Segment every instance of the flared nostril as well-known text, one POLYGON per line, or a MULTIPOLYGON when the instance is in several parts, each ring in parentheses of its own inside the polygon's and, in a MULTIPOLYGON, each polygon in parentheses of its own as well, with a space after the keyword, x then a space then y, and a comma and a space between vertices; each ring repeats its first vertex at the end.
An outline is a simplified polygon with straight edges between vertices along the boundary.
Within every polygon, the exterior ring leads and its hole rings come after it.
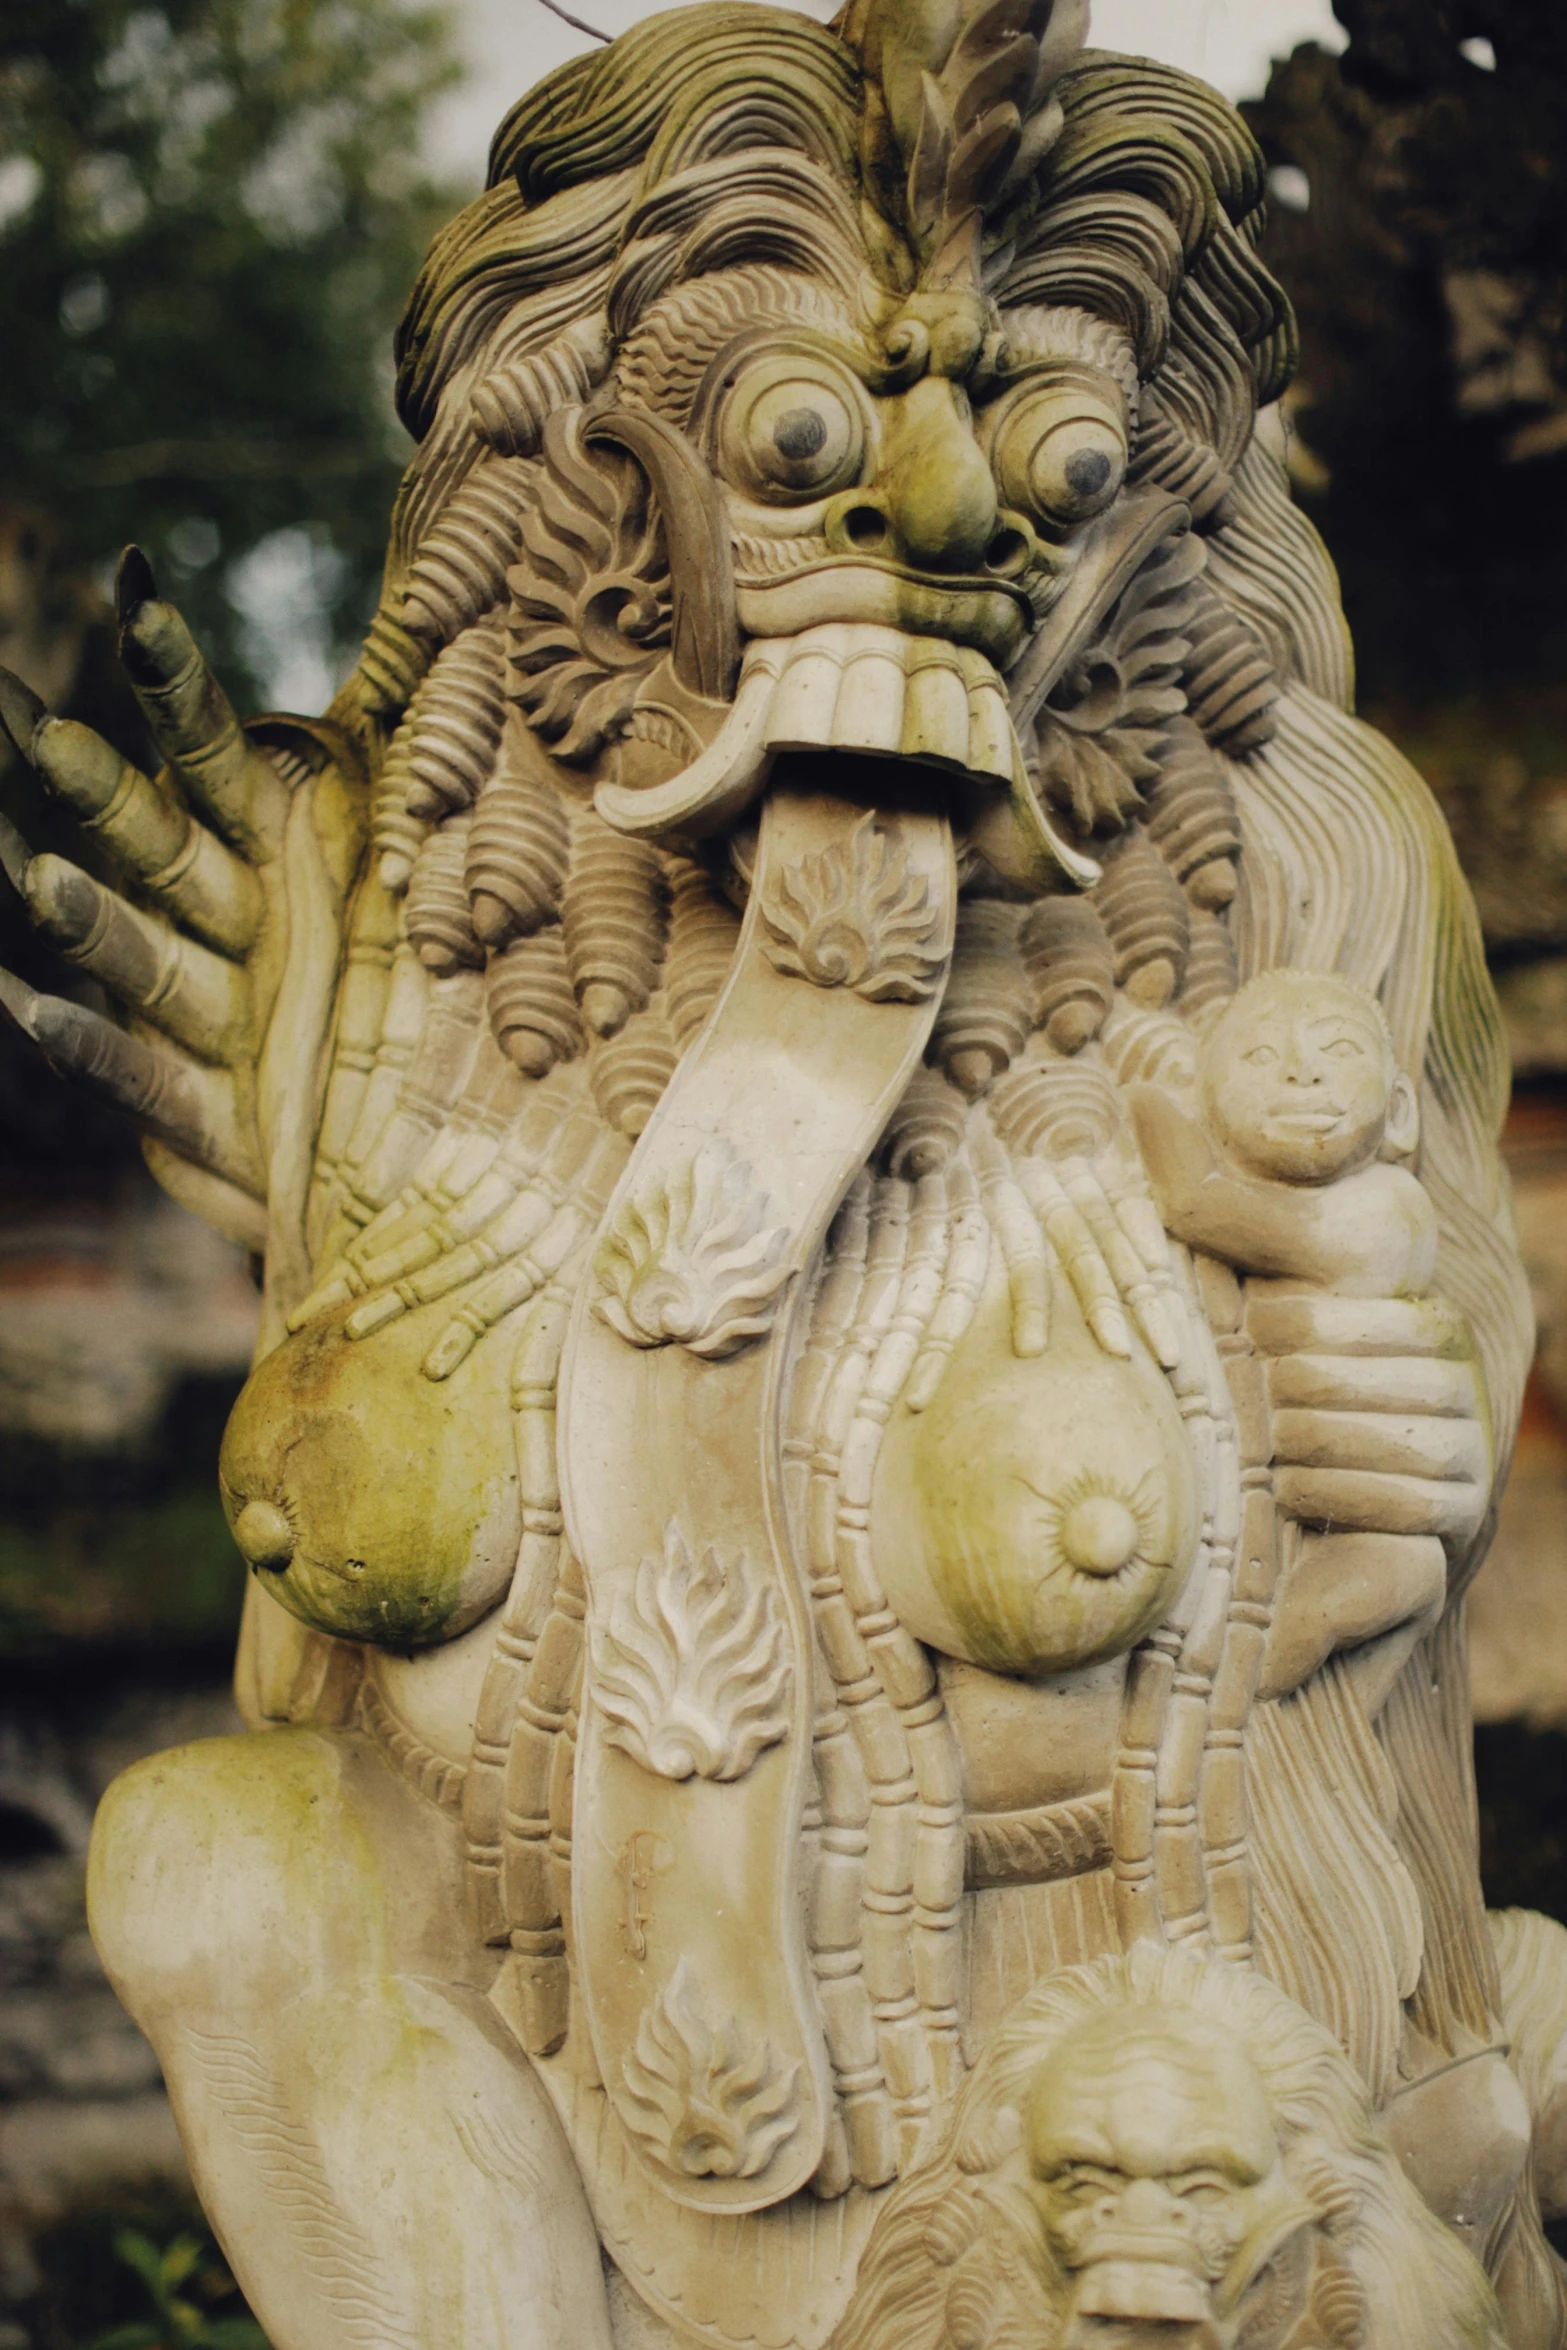
POLYGON ((888 524, 886 516, 875 506, 859 505, 850 508, 842 517, 841 526, 846 540, 855 547, 868 550, 883 547, 888 539, 888 524))
POLYGON ((984 563, 985 569, 999 577, 1014 578, 1027 568, 1031 551, 1028 540, 1022 531, 1010 525, 1002 525, 994 531, 985 550, 984 563))

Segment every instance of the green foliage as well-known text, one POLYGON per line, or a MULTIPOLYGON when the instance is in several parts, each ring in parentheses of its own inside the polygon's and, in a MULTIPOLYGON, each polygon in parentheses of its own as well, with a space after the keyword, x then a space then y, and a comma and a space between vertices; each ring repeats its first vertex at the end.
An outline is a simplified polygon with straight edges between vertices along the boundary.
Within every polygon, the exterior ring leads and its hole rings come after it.
POLYGON ((148 2183, 142 2189, 79 2205, 34 2239, 33 2250, 40 2272, 40 2290, 20 2313, 35 2350, 268 2350, 266 2336, 249 2311, 193 2200, 148 2183))
POLYGON ((84 2350, 267 2350, 267 2338, 250 2316, 213 2314, 210 2303, 234 2294, 233 2280, 213 2260, 210 2246, 192 2232, 179 2234, 162 2250, 141 2231, 126 2228, 115 2235, 114 2248, 121 2261, 140 2279, 154 2313, 148 2318, 117 2325, 93 2337, 84 2350))
POLYGON ((0 500, 31 505, 68 530, 72 558, 101 564, 132 536, 145 545, 222 671, 244 693, 243 624, 229 596, 236 561, 271 532, 305 530, 327 622, 340 640, 356 633, 371 593, 405 445, 390 415, 388 339, 426 239, 453 199, 427 182, 416 157, 421 109, 455 74, 443 15, 378 0, 8 0, 0 18, 0 500))

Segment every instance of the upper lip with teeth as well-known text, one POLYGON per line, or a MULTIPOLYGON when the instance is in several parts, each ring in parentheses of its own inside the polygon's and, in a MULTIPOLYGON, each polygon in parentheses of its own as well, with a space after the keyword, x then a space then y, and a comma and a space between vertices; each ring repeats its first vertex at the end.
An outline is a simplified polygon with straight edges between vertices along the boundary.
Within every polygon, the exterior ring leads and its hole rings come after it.
POLYGON ((1014 660, 1037 619, 1033 603, 1017 582, 988 575, 928 574, 881 558, 828 555, 773 578, 737 582, 736 607, 741 626, 751 637, 793 636, 824 621, 905 629, 916 635, 938 636, 981 651, 1002 670, 1014 660))

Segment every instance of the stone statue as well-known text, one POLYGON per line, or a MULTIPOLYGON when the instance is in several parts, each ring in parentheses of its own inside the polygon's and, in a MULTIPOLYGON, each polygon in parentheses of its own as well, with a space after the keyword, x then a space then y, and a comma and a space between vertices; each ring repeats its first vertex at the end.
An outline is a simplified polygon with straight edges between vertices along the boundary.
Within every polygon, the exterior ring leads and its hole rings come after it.
POLYGON ((1539 2214, 1567 2203, 1567 1965, 1543 1920, 1487 1921, 1476 1872, 1463 1608, 1516 1422, 1531 1326, 1495 1145, 1507 1074, 1475 922, 1440 819, 1417 777, 1351 714, 1350 656, 1328 558, 1287 495, 1278 407, 1294 359, 1289 309, 1257 260, 1262 161, 1236 112, 1179 72, 1085 50, 1082 0, 852 0, 835 24, 713 0, 654 19, 531 91, 498 132, 489 190, 436 239, 398 339, 399 406, 418 444, 393 516, 384 594, 357 669, 324 719, 237 720, 138 554, 119 574, 122 654, 167 767, 152 779, 8 686, 5 722, 120 885, 6 839, 6 865, 44 932, 116 1001, 118 1019, 5 982, 5 1006, 57 1066, 131 1111, 167 1188, 265 1259, 265 1331, 219 1467, 249 1585, 237 1687, 252 1734, 155 1757, 110 1791, 95 1834, 92 1922, 111 1975, 157 2047, 212 2222, 278 2350, 1472 2350, 1567 2343, 1567 2296, 1539 2214))

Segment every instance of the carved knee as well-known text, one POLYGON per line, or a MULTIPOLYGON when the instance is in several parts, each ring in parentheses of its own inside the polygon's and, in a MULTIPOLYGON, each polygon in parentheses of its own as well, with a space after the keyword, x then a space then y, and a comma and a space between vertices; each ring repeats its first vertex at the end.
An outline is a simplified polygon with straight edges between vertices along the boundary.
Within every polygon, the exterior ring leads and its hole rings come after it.
POLYGON ((385 1906, 380 1863, 353 1781, 364 1769, 348 1742, 306 1730, 209 1740, 149 1757, 114 1781, 99 1808, 89 1859, 89 1917, 96 1945, 122 1997, 153 2036, 160 2013, 198 2010, 207 2002, 285 1995, 309 1971, 364 1964, 385 1906))

